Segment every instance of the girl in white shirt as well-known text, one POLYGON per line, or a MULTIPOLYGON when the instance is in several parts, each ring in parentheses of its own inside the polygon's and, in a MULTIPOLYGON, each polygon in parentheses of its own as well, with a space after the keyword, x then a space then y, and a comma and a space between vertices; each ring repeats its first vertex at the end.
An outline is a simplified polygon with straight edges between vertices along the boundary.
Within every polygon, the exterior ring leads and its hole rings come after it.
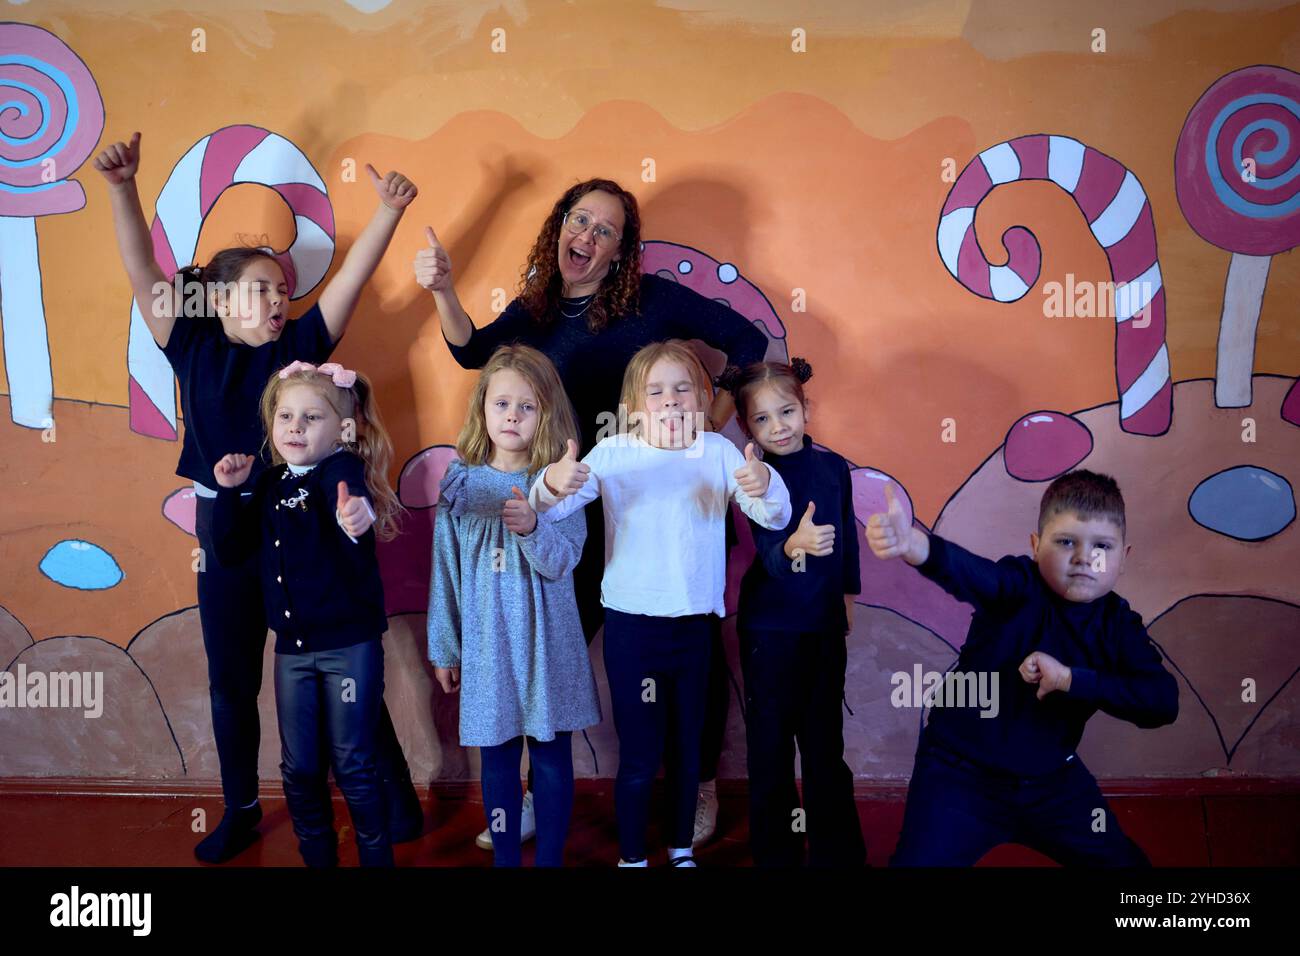
POLYGON ((615 799, 622 866, 646 866, 646 832, 651 787, 664 754, 667 735, 672 732, 666 776, 668 855, 671 866, 693 866, 692 845, 713 615, 725 615, 725 515, 733 499, 752 520, 770 529, 784 528, 790 519, 790 498, 781 477, 755 458, 752 442, 743 456, 727 438, 705 429, 713 393, 707 372, 687 342, 671 340, 646 346, 634 355, 624 374, 619 427, 578 461, 576 443, 569 441, 567 455, 544 469, 532 486, 529 503, 548 520, 558 520, 601 496, 605 520, 605 567, 600 596, 605 609, 604 656, 620 750, 615 799))

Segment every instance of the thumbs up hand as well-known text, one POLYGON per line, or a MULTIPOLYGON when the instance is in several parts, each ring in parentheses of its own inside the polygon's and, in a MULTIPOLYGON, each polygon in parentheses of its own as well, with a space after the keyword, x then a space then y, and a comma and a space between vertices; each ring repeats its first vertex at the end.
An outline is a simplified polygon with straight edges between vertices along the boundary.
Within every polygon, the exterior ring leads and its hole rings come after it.
POLYGON ((568 439, 566 453, 560 460, 548 466, 544 473, 544 481, 547 489, 558 497, 565 497, 579 491, 585 484, 590 472, 590 466, 577 459, 578 445, 573 439, 568 439))
POLYGON ((417 283, 422 287, 432 292, 445 292, 452 286, 452 264, 447 252, 438 239, 432 227, 426 226, 425 235, 428 245, 417 252, 414 262, 414 272, 417 283))
POLYGON ((752 441, 745 447, 745 464, 733 473, 742 491, 752 498, 760 498, 766 494, 770 478, 770 472, 768 466, 756 458, 754 452, 754 445, 752 441))
POLYGON ((901 504, 893 493, 893 482, 888 482, 885 487, 887 512, 873 514, 867 522, 866 537, 870 548, 877 557, 883 559, 901 557, 914 566, 923 564, 929 555, 929 538, 924 531, 914 527, 908 518, 901 504))
POLYGON ((344 531, 355 540, 366 532, 374 522, 375 516, 365 497, 350 495, 346 482, 340 481, 338 485, 338 495, 336 516, 344 531))
POLYGON ((416 185, 399 172, 393 170, 381 177, 373 166, 367 162, 365 169, 382 203, 395 211, 401 212, 412 202, 418 193, 416 185))
POLYGON ((536 513, 529 504, 527 498, 518 487, 512 487, 512 497, 504 502, 502 510, 502 518, 507 530, 520 535, 528 535, 535 529, 537 522, 536 513))
POLYGON ((139 167, 140 155, 139 147, 141 136, 140 132, 135 132, 129 144, 116 142, 99 153, 93 161, 94 168, 100 172, 111 186, 121 185, 134 177, 139 167))
POLYGON ((814 523, 815 503, 810 500, 795 532, 787 539, 784 549, 787 556, 793 559, 801 552, 813 556, 828 556, 834 551, 835 529, 833 525, 818 525, 814 523))

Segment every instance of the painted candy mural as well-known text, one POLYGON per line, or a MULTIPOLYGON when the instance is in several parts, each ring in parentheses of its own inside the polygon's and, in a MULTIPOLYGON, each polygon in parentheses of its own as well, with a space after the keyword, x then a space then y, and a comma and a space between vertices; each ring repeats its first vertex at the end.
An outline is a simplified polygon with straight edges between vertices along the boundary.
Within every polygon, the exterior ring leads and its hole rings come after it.
MULTIPOLYGON (((787 24, 752 20, 749 32, 646 4, 579 23, 542 4, 518 22, 484 12, 433 28, 403 3, 322 13, 306 2, 243 24, 211 15, 203 59, 191 49, 190 6, 146 2, 135 24, 65 10, 46 25, 0 22, 0 287, 6 355, 0 462, 9 502, 0 518, 0 667, 14 675, 88 670, 103 674, 103 712, 0 707, 0 776, 217 778, 195 587, 194 491, 174 474, 180 428, 173 372, 147 330, 116 261, 106 197, 70 178, 98 144, 143 128, 150 147, 139 177, 157 259, 169 273, 233 243, 269 247, 284 268, 300 313, 361 229, 371 201, 348 175, 361 156, 379 156, 420 184, 420 195, 363 301, 338 357, 374 379, 398 453, 393 483, 406 510, 402 534, 379 549, 390 628, 385 638, 387 699, 413 771, 422 782, 476 777, 478 755, 457 745, 457 704, 438 689, 423 651, 434 509, 473 377, 454 364, 408 265, 429 222, 445 237, 467 308, 481 326, 508 300, 537 227, 556 194, 578 179, 604 174, 627 183, 643 202, 643 269, 730 305, 766 335, 769 359, 812 361, 810 435, 851 462, 857 522, 883 509, 890 481, 912 521, 988 556, 1026 552, 1045 483, 1077 466, 1114 474, 1126 494, 1133 556, 1119 587, 1179 677, 1184 703, 1174 725, 1147 732, 1099 715, 1080 752, 1099 777, 1300 776, 1300 574, 1295 489, 1300 480, 1300 348, 1295 335, 1300 276, 1288 252, 1300 245, 1300 74, 1265 62, 1300 34, 1300 11, 1263 37, 1249 13, 1211 39, 1176 13, 1104 69, 1041 30, 1014 36, 978 16, 924 34, 862 17, 835 23, 842 46, 793 62, 787 24), (631 18, 653 36, 667 16, 692 51, 729 43, 736 62, 701 61, 701 76, 606 88, 553 69, 555 40, 617 36, 631 18), (1105 291, 1106 309, 1062 317, 1045 304, 1064 287, 1105 291), (921 41, 935 48, 931 72, 918 75, 901 51, 921 41), (156 64, 123 61, 124 42, 160 43, 156 64), (1147 74, 1176 53, 1189 65, 1157 88, 1147 74), (294 18, 312 16, 312 43, 291 37, 294 18), (517 52, 492 53, 497 28, 517 52), (863 65, 882 48, 899 62, 863 65)), ((863 543, 846 694, 846 759, 861 778, 907 776, 923 713, 891 705, 891 674, 952 667, 972 611, 900 562, 877 562, 863 543)), ((618 748, 609 717, 574 748, 579 775, 612 776, 618 748)), ((743 716, 733 691, 721 776, 744 776, 743 716)), ((279 759, 270 686, 263 687, 262 773, 273 779, 279 759)), ((728 567, 728 613, 754 548, 742 519, 728 567)), ((605 715, 611 713, 599 637, 591 652, 605 715)), ((733 617, 724 628, 733 688, 740 687, 733 617)), ((722 432, 744 444, 734 419, 722 432)))

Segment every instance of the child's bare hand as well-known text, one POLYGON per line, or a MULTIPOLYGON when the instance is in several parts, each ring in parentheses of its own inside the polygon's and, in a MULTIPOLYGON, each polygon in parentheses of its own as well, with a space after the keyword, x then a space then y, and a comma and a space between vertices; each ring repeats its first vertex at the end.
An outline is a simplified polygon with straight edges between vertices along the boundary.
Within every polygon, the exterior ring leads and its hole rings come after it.
POLYGON ((1038 684, 1037 699, 1041 700, 1048 694, 1054 691, 1069 692, 1072 675, 1071 669, 1046 653, 1035 651, 1027 656, 1019 668, 1019 673, 1027 683, 1038 684))
POLYGON ((766 494, 770 479, 770 472, 768 466, 756 458, 754 452, 754 445, 751 441, 745 448, 745 464, 733 473, 742 491, 751 498, 760 498, 766 494))
POLYGON ((548 490, 557 497, 565 497, 578 491, 586 484, 591 467, 577 459, 578 445, 573 439, 568 439, 566 454, 558 461, 547 467, 543 479, 548 490))
POLYGON ((339 481, 337 489, 338 494, 336 515, 344 531, 353 538, 358 538, 370 528, 374 520, 373 513, 364 497, 350 495, 346 481, 339 481))
POLYGON ((415 184, 397 171, 392 171, 381 177, 373 166, 367 162, 366 170, 381 201, 387 206, 397 211, 403 211, 416 197, 419 191, 415 184))
POLYGON ((521 535, 528 535, 535 529, 537 522, 537 517, 535 512, 529 504, 527 498, 518 487, 512 487, 512 498, 506 500, 503 505, 502 514, 503 522, 508 531, 521 535))
POLYGON ((422 287, 432 292, 445 291, 452 287, 452 264, 448 254, 438 239, 432 227, 426 226, 425 232, 428 245, 417 252, 414 263, 414 272, 417 283, 422 287))
POLYGON ((866 526, 866 538, 869 546, 876 557, 883 559, 902 557, 914 566, 924 563, 929 553, 929 540, 925 532, 912 526, 901 504, 894 495, 892 481, 884 486, 888 511, 871 515, 866 526))
POLYGON ((813 522, 815 503, 809 500, 807 508, 795 532, 787 539, 784 549, 787 556, 793 558, 801 552, 813 556, 828 556, 833 552, 835 533, 834 525, 818 525, 813 522))
POLYGON ((233 453, 223 456, 214 467, 214 477, 220 487, 229 488, 237 488, 247 480, 254 462, 254 456, 233 453))
POLYGON ((110 185, 117 186, 133 178, 138 170, 140 155, 139 145, 141 137, 140 132, 135 132, 129 144, 125 144, 119 141, 112 144, 98 154, 93 161, 94 168, 99 171, 110 185))
POLYGON ((444 668, 434 666, 435 678, 445 694, 454 694, 459 692, 461 679, 461 667, 444 668))

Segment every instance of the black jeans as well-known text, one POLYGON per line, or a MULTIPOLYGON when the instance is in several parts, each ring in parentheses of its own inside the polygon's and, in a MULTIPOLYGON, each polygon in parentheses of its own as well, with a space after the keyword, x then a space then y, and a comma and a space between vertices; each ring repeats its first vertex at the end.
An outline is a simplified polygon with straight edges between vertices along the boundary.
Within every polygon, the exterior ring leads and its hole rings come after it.
MULTIPOLYGON (((217 561, 211 540, 212 498, 196 497, 196 534, 203 553, 203 571, 198 574, 198 602, 208 669, 211 712, 226 807, 245 807, 257 799, 260 728, 258 705, 267 632, 257 555, 229 568, 217 561)), ((378 749, 379 772, 390 804, 411 814, 420 810, 406 761, 386 707, 381 703, 378 749)))
POLYGON ((845 635, 839 632, 758 631, 743 628, 739 635, 745 687, 751 846, 755 862, 758 866, 794 866, 803 863, 805 833, 811 866, 861 866, 865 861, 865 848, 853 790, 853 774, 843 758, 843 699, 847 658, 845 635), (796 740, 801 761, 803 800, 801 808, 794 772, 796 740))
POLYGON ((670 848, 688 848, 692 846, 700 767, 700 743, 712 642, 712 614, 672 618, 650 617, 606 609, 604 656, 619 747, 619 764, 615 785, 615 805, 621 856, 628 862, 644 859, 652 784, 660 765, 664 760, 667 821, 665 835, 670 848), (671 738, 673 742, 665 758, 665 742, 671 738))
POLYGON ((998 844, 1019 843, 1041 852, 1064 865, 1143 867, 1151 865, 1142 850, 1124 834, 1093 777, 1076 754, 1059 769, 1037 777, 1023 778, 980 766, 934 740, 923 731, 908 792, 902 832, 891 866, 971 866, 998 844))
POLYGON ((336 863, 337 841, 328 782, 329 766, 350 810, 362 866, 391 866, 393 862, 386 801, 380 786, 376 760, 377 741, 384 686, 382 642, 377 638, 344 648, 306 653, 276 654, 275 689, 282 750, 282 773, 286 801, 302 855, 308 865, 327 866, 336 863))

